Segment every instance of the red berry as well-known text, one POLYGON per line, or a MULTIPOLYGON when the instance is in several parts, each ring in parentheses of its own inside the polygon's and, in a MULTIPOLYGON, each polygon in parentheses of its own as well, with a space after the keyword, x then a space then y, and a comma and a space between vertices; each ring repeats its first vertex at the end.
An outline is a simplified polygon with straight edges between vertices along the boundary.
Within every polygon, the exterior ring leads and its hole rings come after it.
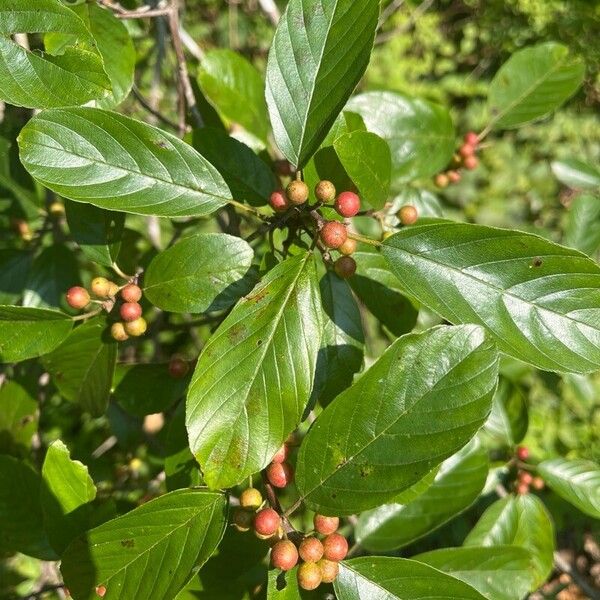
POLYGON ((249 531, 252 526, 254 521, 254 517, 253 513, 249 511, 242 508, 237 508, 233 514, 233 524, 236 529, 241 532, 245 532, 249 531))
POLYGON ((329 248, 336 249, 342 246, 348 238, 346 225, 337 221, 328 221, 323 226, 320 232, 320 237, 323 243, 329 248))
POLYGON ((532 481, 532 487, 536 490, 540 491, 541 490, 545 487, 545 483, 543 479, 540 477, 534 477, 532 481))
POLYGON ((348 218, 353 217, 360 211, 360 199, 358 195, 352 192, 347 191, 340 193, 336 200, 335 205, 336 211, 342 216, 348 218))
POLYGON ((322 583, 332 583, 337 577, 339 573, 339 563, 325 559, 320 559, 317 564, 321 570, 322 578, 322 583))
POLYGON ((184 377, 189 371, 189 364, 186 360, 179 356, 175 355, 169 361, 168 369, 170 376, 175 379, 179 379, 184 377))
POLYGON ((121 291, 121 296, 124 301, 133 303, 137 302, 141 299, 142 295, 142 290, 138 285, 134 284, 127 284, 121 291))
POLYGON ((303 181, 299 180, 294 180, 287 185, 286 191, 287 197, 290 203, 297 206, 304 204, 308 200, 309 194, 309 189, 307 185, 303 181))
POLYGON ((347 239, 337 250, 342 254, 348 256, 352 254, 356 251, 357 245, 357 241, 351 238, 347 238, 347 239))
POLYGON ((315 514, 313 521, 315 530, 320 534, 324 535, 328 535, 336 532, 339 527, 339 517, 330 517, 322 515, 315 514))
POLYGON ((348 550, 348 543, 345 537, 344 537, 338 533, 332 533, 323 539, 324 556, 326 559, 334 561, 341 561, 346 557, 348 550))
POLYGON ((66 296, 66 300, 69 306, 76 309, 83 309, 89 304, 90 300, 90 296, 88 292, 85 288, 79 286, 75 286, 70 288, 67 292, 66 296))
POLYGON ((275 161, 275 168, 277 173, 282 176, 289 176, 292 174, 292 170, 291 165, 288 160, 279 160, 275 161))
POLYGON ((120 322, 115 322, 111 327, 111 336, 117 341, 121 342, 125 341, 130 337, 125 329, 124 324, 120 322))
POLYGON ((439 173, 435 178, 435 183, 438 187, 443 188, 447 187, 449 183, 449 181, 448 176, 444 173, 439 173))
POLYGON ((96 587, 96 592, 97 596, 101 597, 101 598, 105 596, 107 590, 105 586, 103 585, 101 585, 96 587))
POLYGON ((272 460, 272 463, 282 463, 286 461, 288 457, 289 453, 289 448, 287 444, 283 444, 281 447, 274 456, 272 460))
POLYGON ((451 170, 447 172, 447 174, 448 178, 451 183, 457 183, 461 180, 461 176, 459 172, 455 170, 451 170))
POLYGON ((463 144, 459 150, 460 155, 464 158, 466 158, 475 154, 475 147, 469 144, 463 144))
POLYGON ((263 501, 262 495, 260 491, 254 488, 246 488, 240 496, 240 505, 245 508, 248 508, 256 510, 260 507, 263 501))
POLYGON ((299 587, 305 590, 310 591, 316 589, 322 583, 322 575, 321 570, 315 563, 305 562, 298 568, 297 577, 299 587))
POLYGON ((337 275, 343 279, 346 279, 351 277, 356 273, 357 265, 354 259, 348 256, 343 256, 335 261, 334 266, 335 271, 337 275))
POLYGON ((418 211, 416 207, 412 205, 403 205, 397 213, 397 217, 402 225, 407 226, 412 225, 416 223, 418 219, 418 211))
POLYGON ((476 156, 469 156, 464 159, 464 167, 468 170, 473 170, 477 168, 479 164, 479 161, 476 156))
POLYGON ((529 491, 529 487, 528 485, 523 483, 519 483, 516 488, 516 493, 520 495, 524 495, 528 493, 529 491))
POLYGON ((318 562, 323 556, 324 551, 323 544, 315 537, 307 537, 300 542, 299 550, 299 554, 304 562, 318 562))
POLYGON ((530 473, 525 471, 521 471, 519 474, 518 479, 519 477, 519 483, 526 485, 530 485, 533 481, 533 477, 530 473))
POLYGON ((530 453, 528 448, 524 446, 519 446, 518 448, 517 446, 516 454, 519 460, 524 461, 526 461, 529 457, 530 453))
POLYGON ((112 287, 111 286, 112 282, 103 277, 97 277, 92 280, 90 288, 95 295, 100 298, 109 298, 112 287))
POLYGON ((475 147, 479 144, 479 139, 477 134, 473 132, 467 132, 469 133, 465 134, 464 139, 465 144, 475 147))
POLYGON ((271 554, 271 562, 274 567, 282 570, 283 571, 289 571, 297 564, 299 555, 296 547, 290 540, 280 540, 272 547, 271 554))
POLYGON ((282 190, 277 190, 271 194, 270 199, 270 204, 273 209, 277 212, 282 212, 286 211, 289 205, 287 198, 282 190))
POLYGON ((144 318, 141 317, 133 321, 124 323, 124 328, 127 334, 134 337, 138 337, 144 334, 147 329, 147 323, 144 318))
POLYGON ((142 309, 141 305, 136 302, 126 302, 121 305, 120 312, 121 317, 124 321, 128 322, 132 322, 141 317, 142 313, 142 309))
POLYGON ((289 464, 284 462, 285 463, 271 463, 267 468, 266 472, 267 478, 272 485, 277 488, 285 488, 293 479, 293 469, 289 464))
POLYGON ((276 533, 281 523, 280 517, 274 509, 270 508, 264 508, 257 513, 254 520, 254 528, 257 533, 263 536, 271 536, 276 533))
POLYGON ((331 182, 326 180, 321 180, 317 185, 315 189, 315 195, 318 200, 324 203, 330 202, 334 200, 336 193, 335 185, 331 182))

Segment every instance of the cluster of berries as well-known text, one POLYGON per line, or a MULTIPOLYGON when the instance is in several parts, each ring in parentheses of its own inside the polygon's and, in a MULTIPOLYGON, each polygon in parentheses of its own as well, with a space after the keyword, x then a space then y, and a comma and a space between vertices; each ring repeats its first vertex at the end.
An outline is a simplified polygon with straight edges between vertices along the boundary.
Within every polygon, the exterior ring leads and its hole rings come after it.
MULTIPOLYGON (((542 478, 538 476, 534 476, 529 472, 525 470, 519 470, 517 474, 517 479, 515 483, 515 490, 517 494, 522 495, 529 493, 531 487, 538 491, 544 488, 545 484, 542 478)), ((519 446, 516 451, 516 455, 519 460, 525 462, 529 457, 529 449, 524 446, 519 446)))
MULTIPOLYGON (((351 256, 356 250, 357 242, 348 236, 347 225, 338 221, 332 220, 319 222, 319 236, 322 243, 326 248, 336 250, 342 255, 334 263, 335 272, 342 278, 349 278, 355 274, 357 266, 355 261, 351 256)), ((320 204, 332 204, 339 215, 345 218, 351 218, 357 215, 360 210, 360 197, 352 191, 345 191, 336 196, 336 189, 333 183, 322 179, 315 188, 315 197, 320 204)), ((294 180, 287 187, 285 191, 279 189, 271 194, 270 203, 275 212, 284 212, 292 206, 298 207, 303 205, 309 200, 309 188, 302 180, 294 180)))
POLYGON ((66 295, 66 302, 73 308, 81 310, 85 308, 92 302, 99 303, 108 311, 112 310, 119 291, 122 301, 119 310, 122 321, 114 323, 111 327, 111 336, 118 341, 126 341, 130 336, 137 337, 143 335, 147 328, 147 324, 142 315, 142 308, 139 302, 142 296, 142 289, 134 283, 129 283, 122 287, 103 277, 96 277, 91 281, 90 292, 100 300, 92 300, 88 290, 79 286, 75 286, 69 289, 66 295))
POLYGON ((439 173, 435 179, 435 183, 438 187, 443 188, 447 187, 450 183, 458 183, 461 179, 460 168, 464 168, 468 170, 473 170, 478 167, 479 161, 476 155, 477 149, 479 145, 479 139, 477 134, 473 132, 468 132, 464 137, 464 142, 457 153, 453 156, 452 165, 453 168, 443 173, 439 173))

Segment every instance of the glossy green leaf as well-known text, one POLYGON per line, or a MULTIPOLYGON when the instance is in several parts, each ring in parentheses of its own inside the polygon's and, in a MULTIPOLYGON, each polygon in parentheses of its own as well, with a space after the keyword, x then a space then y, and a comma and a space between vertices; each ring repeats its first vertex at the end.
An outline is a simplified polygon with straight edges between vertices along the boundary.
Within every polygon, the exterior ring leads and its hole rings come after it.
POLYGON ((317 419, 304 439, 298 457, 296 481, 299 493, 309 507, 324 514, 347 515, 379 506, 423 478, 431 469, 463 447, 476 432, 488 415, 497 378, 498 352, 479 326, 467 325, 455 327, 438 327, 419 334, 407 335, 397 340, 351 387, 336 398, 317 419))
POLYGON ((591 255, 597 251, 600 246, 600 197, 584 194, 574 199, 569 208, 568 218, 564 234, 563 243, 567 246, 580 250, 586 254, 591 255))
POLYGON ((249 292, 255 282, 255 275, 250 269, 253 258, 253 251, 249 244, 240 238, 224 234, 211 233, 202 233, 182 239, 172 246, 156 255, 148 267, 144 279, 144 292, 149 301, 166 311, 200 313, 224 309, 232 305, 243 295, 249 292))
POLYGON ((17 362, 36 357, 50 352, 65 340, 71 331, 73 323, 70 317, 57 311, 35 308, 2 305, 0 309, 0 363, 7 362, 17 362))
POLYGON ((379 16, 379 0, 340 0, 324 3, 319 0, 291 0, 279 23, 269 54, 267 70, 266 96, 276 142, 285 157, 294 165, 302 168, 324 139, 367 67, 379 16))
POLYGON ((155 600, 169 600, 175 597, 191 576, 193 569, 197 569, 209 558, 222 538, 226 523, 226 500, 223 494, 194 489, 174 491, 142 505, 128 513, 91 530, 71 543, 62 557, 61 569, 66 585, 76 599, 92 599, 96 597, 95 587, 103 584, 106 588, 105 600, 130 600, 134 598, 151 598, 155 600))
POLYGON ((7 304, 16 303, 23 293, 30 268, 31 268, 32 254, 27 251, 12 249, 0 249, 0 303, 7 304))
POLYGON ((396 503, 382 506, 362 514, 356 527, 356 539, 359 544, 371 552, 387 552, 407 545, 436 529, 468 508, 477 498, 485 485, 489 468, 487 453, 478 443, 472 442, 459 452, 442 463, 441 467, 432 485, 413 501, 407 504, 396 503))
POLYGON ((382 253, 408 293, 452 323, 479 323, 488 329, 502 351, 542 369, 554 371, 591 372, 600 367, 600 268, 584 255, 531 234, 470 224, 444 222, 408 227, 383 242, 382 253))
POLYGON ((313 397, 324 405, 328 403, 351 384, 354 376, 362 368, 364 349, 364 335, 360 312, 347 282, 341 279, 329 270, 320 280, 320 289, 323 308, 323 330, 321 346, 318 357, 313 397))
POLYGON ((349 111, 342 111, 335 120, 330 130, 322 143, 322 147, 332 146, 337 139, 349 133, 357 131, 367 131, 363 118, 357 113, 349 111))
POLYGON ((115 263, 120 250, 125 218, 124 214, 99 208, 92 205, 76 202, 67 202, 65 206, 66 210, 66 216, 72 238, 75 240, 86 257, 103 266, 111 267, 115 263))
POLYGON ((439 465, 427 473, 424 477, 408 488, 397 495, 393 499, 395 503, 407 505, 415 500, 427 491, 433 484, 441 466, 439 465))
POLYGON ((201 64, 198 79, 201 89, 212 104, 227 120, 238 124, 261 140, 266 141, 268 130, 268 118, 267 109, 264 97, 264 86, 261 74, 254 65, 241 55, 229 49, 213 49, 205 54, 201 64))
POLYGON ((40 500, 40 486, 41 478, 29 465, 12 457, 0 454, 0 552, 20 552, 44 560, 56 560, 57 556, 51 548, 44 531, 42 510, 40 500))
POLYGON ((495 441, 511 447, 519 443, 524 438, 528 428, 528 413, 527 402, 521 389, 509 380, 501 376, 494 400, 492 411, 484 427, 484 431, 492 437, 495 441))
POLYGON ((283 442, 299 423, 312 389, 321 335, 319 291, 313 254, 306 254, 287 259, 271 270, 250 294, 241 299, 210 339, 201 354, 188 392, 186 418, 190 447, 201 466, 205 480, 212 489, 230 487, 243 481, 250 475, 266 467, 283 442))
POLYGON ((528 551, 530 555, 533 577, 532 591, 544 582, 552 570, 554 545, 554 527, 549 514, 540 499, 532 495, 522 496, 508 496, 497 501, 489 507, 469 534, 464 542, 464 546, 502 546, 509 545, 521 547, 528 551))
POLYGON ((357 274, 349 280, 352 289, 373 315, 395 335, 399 336, 411 331, 416 324, 418 312, 411 302, 404 296, 399 279, 391 271, 387 263, 380 253, 358 251, 353 256, 357 264, 357 274))
POLYGON ((16 33, 38 33, 57 32, 89 37, 85 24, 77 15, 58 0, 4 0, 0 9, 0 98, 11 104, 32 108, 48 108, 78 105, 108 96, 110 89, 110 82, 104 70, 102 59, 97 53, 81 48, 67 47, 61 55, 32 52, 15 43, 10 36, 16 33))
POLYGON ((80 282, 78 263, 74 252, 64 245, 55 244, 46 248, 35 258, 28 274, 23 297, 23 305, 27 307, 48 308, 66 308, 65 293, 68 288, 80 282))
POLYGON ((569 460, 561 458, 544 461, 538 467, 539 473, 552 490, 586 514, 600 520, 600 466, 592 461, 580 459, 569 460))
POLYGON ((362 200, 366 201, 370 206, 378 210, 382 209, 387 201, 390 188, 392 166, 390 148, 385 140, 373 133, 359 131, 340 136, 334 143, 335 150, 345 170, 357 188, 362 200))
POLYGON ((203 484, 198 465, 189 448, 187 432, 185 425, 185 403, 180 403, 174 412, 168 425, 164 454, 164 467, 166 478, 166 485, 168 491, 201 485, 203 484))
POLYGON ((151 363, 147 364, 123 364, 117 365, 113 395, 115 400, 130 414, 136 416, 142 416, 167 411, 176 401, 184 396, 191 374, 181 378, 174 378, 170 375, 168 363, 151 363))
POLYGON ((499 70, 491 82, 488 95, 488 102, 491 121, 496 128, 508 128, 515 127, 544 116, 554 111, 576 92, 582 83, 585 72, 585 64, 581 59, 572 56, 566 46, 551 41, 539 45, 526 48, 515 53, 509 59, 499 70))
POLYGON ((445 548, 417 555, 413 559, 431 566, 469 584, 489 600, 520 600, 525 597, 531 588, 532 580, 529 554, 525 549, 512 546, 496 546, 494 547, 479 547, 445 548))
POLYGON ((228 185, 232 195, 238 201, 246 201, 253 206, 261 206, 267 203, 271 193, 280 186, 270 167, 246 145, 221 130, 207 127, 193 131, 193 147, 218 170, 228 185))
POLYGON ((0 388, 0 454, 11 454, 21 456, 28 455, 31 448, 32 437, 37 430, 38 416, 38 404, 25 388, 15 381, 4 381, 0 388))
POLYGON ((403 206, 408 204, 414 206, 417 210, 420 218, 427 217, 443 217, 444 213, 443 209, 437 196, 430 191, 406 186, 393 200, 393 210, 397 211, 403 206))
POLYGON ((102 208, 124 212, 171 217, 198 216, 209 214, 225 204, 232 197, 219 172, 190 146, 174 136, 154 127, 117 113, 91 108, 72 108, 45 111, 29 121, 19 135, 20 158, 24 166, 34 178, 53 191, 75 201, 86 202, 102 208))
POLYGON ((385 557, 362 557, 340 563, 340 573, 334 584, 338 600, 425 600, 440 600, 444 598, 455 600, 483 600, 484 596, 462 581, 422 563, 410 559, 385 557))
POLYGON ((585 162, 574 159, 556 161, 551 163, 552 170, 556 178, 565 185, 574 189, 596 189, 600 188, 600 168, 585 162))
POLYGON ((392 165, 392 182, 397 184, 431 176, 446 167, 452 157, 455 147, 455 131, 449 112, 441 106, 421 99, 415 99, 393 92, 378 91, 365 93, 355 97, 348 104, 349 109, 357 112, 362 116, 369 131, 375 133, 388 142, 391 151, 392 165))
POLYGON ((51 544, 57 553, 61 555, 71 541, 76 537, 88 529, 92 512, 89 503, 93 501, 96 496, 96 489, 85 465, 78 461, 72 460, 68 449, 62 441, 58 440, 50 444, 43 463, 42 472, 41 501, 44 518, 44 526, 51 544))
POLYGON ((115 341, 110 337, 105 319, 97 318, 88 321, 74 329, 65 341, 57 348, 43 358, 43 364, 50 374, 53 382, 63 397, 70 401, 78 403, 82 409, 96 416, 103 415, 107 408, 118 349, 115 341))

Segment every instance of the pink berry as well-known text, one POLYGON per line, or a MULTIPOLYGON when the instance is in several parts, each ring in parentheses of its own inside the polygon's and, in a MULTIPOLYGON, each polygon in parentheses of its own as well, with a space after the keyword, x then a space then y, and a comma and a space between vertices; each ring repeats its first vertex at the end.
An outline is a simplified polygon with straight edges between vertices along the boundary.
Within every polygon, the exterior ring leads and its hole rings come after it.
POLYGON ((360 211, 360 199, 358 195, 350 191, 346 191, 338 195, 335 204, 336 211, 342 216, 348 218, 353 217, 360 211))

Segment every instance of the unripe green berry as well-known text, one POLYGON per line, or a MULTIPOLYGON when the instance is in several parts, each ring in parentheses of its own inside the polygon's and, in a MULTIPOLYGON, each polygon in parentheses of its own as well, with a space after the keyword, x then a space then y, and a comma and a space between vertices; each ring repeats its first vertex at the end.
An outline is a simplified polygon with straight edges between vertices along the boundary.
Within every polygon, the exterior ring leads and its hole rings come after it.
POLYGON ((346 241, 337 249, 342 254, 348 256, 353 254, 356 250, 357 246, 357 241, 349 237, 348 237, 346 241))
POLYGON ((297 573, 297 578, 300 589, 301 588, 308 591, 314 590, 319 587, 322 581, 322 575, 321 570, 316 563, 306 562, 299 566, 297 573))
POLYGON ((142 296, 142 290, 138 285, 134 284, 127 284, 121 291, 121 296, 125 302, 138 303, 142 296))
POLYGON ((288 184, 286 191, 287 197, 290 203, 296 206, 302 205, 308 200, 309 194, 309 189, 307 185, 303 181, 299 180, 294 180, 288 184))
POLYGON ((335 205, 336 211, 342 216, 348 218, 354 217, 360 211, 360 199, 358 195, 349 191, 340 193, 336 200, 335 205))
POLYGON ((262 536, 271 536, 277 533, 281 523, 281 520, 279 514, 271 508, 264 508, 257 513, 254 520, 254 526, 256 533, 262 536))
POLYGON ((315 195, 318 200, 324 203, 332 202, 335 198, 336 193, 336 189, 333 183, 326 180, 321 180, 317 185, 315 189, 315 195))
POLYGON ((253 513, 249 511, 242 508, 237 508, 233 514, 233 523, 236 529, 241 532, 245 532, 249 531, 252 526, 254 521, 254 517, 253 513))
POLYGON ((334 561, 340 561, 344 559, 348 552, 348 543, 345 537, 337 533, 332 533, 325 537, 323 541, 324 554, 324 558, 334 561))
POLYGON ((329 248, 336 249, 341 247, 348 238, 347 229, 345 225, 337 221, 327 221, 320 230, 320 237, 324 245, 329 248))
POLYGON ((298 551, 295 545, 289 540, 282 540, 275 543, 271 551, 271 562, 274 567, 284 571, 288 571, 295 567, 298 562, 298 551))
POLYGON ((313 521, 314 527, 317 532, 322 535, 328 535, 336 532, 339 527, 339 517, 332 517, 316 514, 314 515, 313 521))
POLYGON ((334 266, 335 271, 338 276, 343 279, 347 279, 351 277, 356 273, 357 267, 356 261, 352 258, 348 256, 342 256, 335 261, 334 266))
POLYGON ((134 321, 140 318, 142 314, 142 309, 141 305, 136 302, 126 302, 121 305, 120 310, 120 316, 125 322, 129 322, 134 321))
POLYGON ((147 323, 143 317, 141 317, 133 321, 124 324, 125 331, 131 336, 138 337, 143 335, 147 329, 147 323))
POLYGON ((339 563, 325 559, 320 559, 317 564, 321 570, 322 578, 322 583, 333 583, 337 577, 339 573, 339 563))
POLYGON ((83 309, 89 304, 90 300, 90 296, 87 290, 80 286, 75 286, 70 288, 67 292, 66 296, 66 300, 68 305, 75 309, 83 309))
POLYGON ((272 463, 267 467, 266 472, 267 479, 274 487, 282 489, 292 482, 293 478, 293 469, 289 464, 284 462, 285 463, 272 463))
POLYGON ((315 537, 306 537, 301 541, 299 548, 299 554, 304 562, 318 562, 323 556, 324 551, 323 544, 315 537))
POLYGON ((415 224, 418 219, 418 211, 415 206, 411 205, 402 206, 396 215, 402 225, 406 226, 415 224))
POLYGON ((97 277, 92 280, 90 288, 91 290, 97 297, 105 299, 110 297, 111 285, 112 282, 103 277, 97 277))
POLYGON ((125 329, 124 324, 120 322, 115 322, 111 327, 111 336, 117 341, 122 342, 128 340, 129 336, 125 329))
POLYGON ((256 510, 260 507, 263 501, 262 495, 260 491, 254 488, 248 488, 244 490, 240 496, 240 504, 242 507, 256 510))

